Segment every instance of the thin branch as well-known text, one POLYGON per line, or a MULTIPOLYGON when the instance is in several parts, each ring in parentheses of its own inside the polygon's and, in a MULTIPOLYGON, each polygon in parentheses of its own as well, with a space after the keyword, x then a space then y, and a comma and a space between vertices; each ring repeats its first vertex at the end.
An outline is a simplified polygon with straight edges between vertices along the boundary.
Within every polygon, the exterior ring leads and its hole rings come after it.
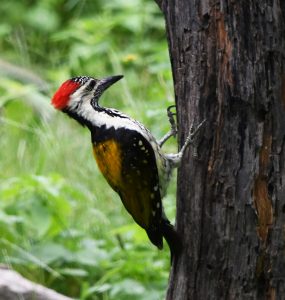
POLYGON ((32 282, 26 279, 16 272, 12 270, 7 269, 3 266, 0 266, 0 299, 22 299, 31 300, 35 299, 42 300, 72 300, 71 298, 67 297, 56 292, 52 290, 38 284, 32 282))

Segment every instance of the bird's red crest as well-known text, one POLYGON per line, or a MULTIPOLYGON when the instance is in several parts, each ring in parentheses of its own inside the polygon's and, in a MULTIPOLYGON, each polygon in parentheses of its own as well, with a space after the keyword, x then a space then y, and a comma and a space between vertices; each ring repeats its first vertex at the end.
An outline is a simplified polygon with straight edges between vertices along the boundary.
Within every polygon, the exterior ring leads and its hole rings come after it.
POLYGON ((52 105, 57 109, 63 109, 67 106, 69 99, 70 95, 81 85, 77 82, 72 81, 74 80, 68 80, 64 82, 56 92, 53 97, 51 101, 52 105))

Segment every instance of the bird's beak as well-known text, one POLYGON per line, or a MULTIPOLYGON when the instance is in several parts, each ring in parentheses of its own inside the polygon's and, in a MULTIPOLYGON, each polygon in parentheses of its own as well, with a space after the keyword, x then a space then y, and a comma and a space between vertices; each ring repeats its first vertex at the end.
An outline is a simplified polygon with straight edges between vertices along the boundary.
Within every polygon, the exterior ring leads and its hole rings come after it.
POLYGON ((101 79, 99 83, 99 87, 100 87, 102 92, 109 88, 112 85, 119 80, 123 78, 123 75, 115 75, 117 76, 112 76, 101 79))

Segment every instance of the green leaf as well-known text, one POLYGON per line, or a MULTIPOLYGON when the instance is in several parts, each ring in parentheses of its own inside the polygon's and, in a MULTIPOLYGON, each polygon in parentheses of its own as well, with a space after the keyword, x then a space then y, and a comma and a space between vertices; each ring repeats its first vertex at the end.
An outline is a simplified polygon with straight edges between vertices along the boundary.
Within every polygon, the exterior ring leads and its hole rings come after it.
POLYGON ((86 296, 89 296, 95 293, 99 293, 100 294, 104 293, 108 291, 112 288, 112 285, 107 283, 105 283, 101 285, 96 286, 98 285, 96 285, 91 287, 87 289, 86 294, 86 296))
POLYGON ((111 296, 114 297, 122 296, 131 297, 137 296, 145 294, 146 291, 144 286, 137 281, 136 281, 132 279, 126 279, 118 283, 114 284, 110 293, 111 296))
POLYGON ((19 216, 6 214, 5 212, 0 210, 0 222, 2 222, 6 224, 7 225, 14 225, 14 224, 23 222, 23 218, 19 216))
POLYGON ((62 275, 66 275, 76 277, 87 277, 88 273, 87 271, 83 269, 69 268, 62 268, 61 267, 60 272, 62 275))
POLYGON ((56 261, 62 260, 61 261, 67 260, 65 261, 70 260, 73 255, 70 251, 66 249, 63 245, 54 243, 55 242, 46 242, 48 243, 43 243, 35 246, 30 250, 31 254, 41 261, 46 264, 50 264, 56 261))
POLYGON ((51 217, 50 212, 48 208, 39 198, 38 201, 32 201, 33 205, 27 213, 26 222, 30 224, 28 225, 35 231, 37 239, 38 238, 40 238, 44 236, 48 230, 51 224, 51 217))

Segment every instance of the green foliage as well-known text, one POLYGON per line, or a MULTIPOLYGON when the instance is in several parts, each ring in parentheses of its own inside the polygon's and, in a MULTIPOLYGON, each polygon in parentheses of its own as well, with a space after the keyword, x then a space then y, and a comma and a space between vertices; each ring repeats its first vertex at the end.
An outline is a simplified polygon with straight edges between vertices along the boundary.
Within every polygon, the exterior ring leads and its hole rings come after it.
MULTIPOLYGON (((124 74, 125 78, 108 91, 102 100, 104 105, 120 109, 145 123, 157 137, 162 136, 169 128, 165 110, 167 106, 173 103, 172 82, 162 17, 154 1, 142 0, 85 1, 73 0, 54 0, 40 1, 27 0, 3 2, 0 7, 2 21, 0 25, 0 47, 2 55, 0 62, 0 229, 0 262, 11 266, 21 272, 24 276, 77 299, 163 299, 166 287, 169 267, 169 255, 167 245, 164 251, 157 251, 150 243, 144 231, 136 225, 124 209, 118 197, 110 188, 99 173, 91 152, 90 137, 88 131, 63 115, 54 111, 49 102, 52 94, 64 80, 75 75, 88 75, 101 77, 113 74, 124 74)), ((175 188, 173 184, 165 201, 166 211, 169 216, 174 217, 175 188)), ((175 151, 175 142, 167 145, 169 150, 175 151)))

